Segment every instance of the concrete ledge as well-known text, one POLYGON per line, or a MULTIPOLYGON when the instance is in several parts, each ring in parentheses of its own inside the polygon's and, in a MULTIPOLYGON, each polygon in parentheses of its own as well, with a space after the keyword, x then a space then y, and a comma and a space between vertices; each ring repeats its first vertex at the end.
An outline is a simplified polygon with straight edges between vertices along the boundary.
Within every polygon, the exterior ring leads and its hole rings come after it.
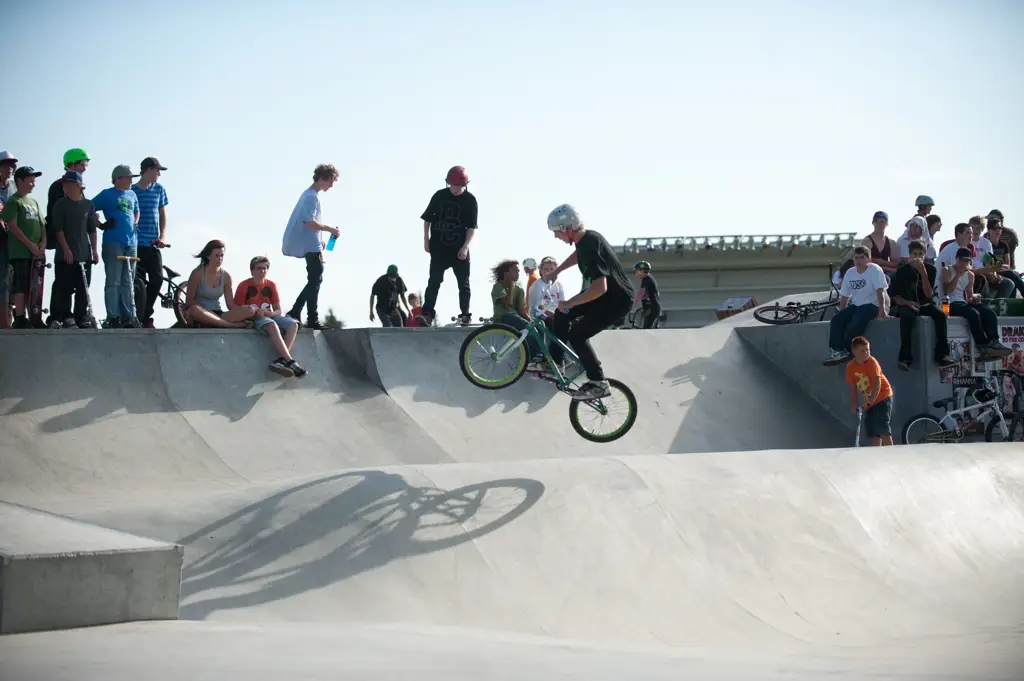
POLYGON ((174 619, 178 618, 183 550, 181 546, 139 537, 21 506, 0 502, 0 634, 49 630, 146 620, 174 619))

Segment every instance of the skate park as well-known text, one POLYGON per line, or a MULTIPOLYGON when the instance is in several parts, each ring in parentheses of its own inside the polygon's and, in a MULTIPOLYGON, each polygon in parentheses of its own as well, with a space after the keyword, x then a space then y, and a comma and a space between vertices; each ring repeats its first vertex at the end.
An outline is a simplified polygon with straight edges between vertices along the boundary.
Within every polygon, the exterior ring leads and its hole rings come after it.
MULTIPOLYGON (((310 374, 291 382, 266 373, 268 347, 256 334, 232 331, 146 330, 9 332, 0 336, 0 388, 3 597, 0 676, 13 679, 248 678, 664 678, 1020 678, 1024 603, 1024 472, 1019 445, 978 443, 856 448, 840 368, 819 365, 828 323, 766 327, 747 311, 703 328, 607 331, 594 341, 609 373, 634 389, 640 406, 637 425, 617 442, 598 446, 575 436, 567 420, 568 400, 543 382, 526 378, 502 391, 477 390, 456 367, 463 329, 302 331, 296 349, 310 374)), ((918 367, 909 373, 888 372, 897 397, 893 429, 951 387, 918 367)), ((874 353, 885 368, 895 363, 899 321, 883 319, 868 329, 874 353)))

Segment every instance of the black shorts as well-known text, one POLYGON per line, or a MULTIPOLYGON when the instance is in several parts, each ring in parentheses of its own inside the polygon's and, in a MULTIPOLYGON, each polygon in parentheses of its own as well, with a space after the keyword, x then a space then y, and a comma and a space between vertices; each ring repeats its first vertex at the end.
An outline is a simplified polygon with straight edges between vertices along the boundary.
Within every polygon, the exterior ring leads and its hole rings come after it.
POLYGON ((30 285, 32 265, 32 259, 10 259, 10 264, 12 272, 12 276, 10 292, 11 295, 28 293, 30 285))
POLYGON ((890 424, 892 408, 892 396, 880 401, 865 411, 864 418, 866 432, 869 437, 877 437, 885 435, 891 435, 891 429, 890 424))

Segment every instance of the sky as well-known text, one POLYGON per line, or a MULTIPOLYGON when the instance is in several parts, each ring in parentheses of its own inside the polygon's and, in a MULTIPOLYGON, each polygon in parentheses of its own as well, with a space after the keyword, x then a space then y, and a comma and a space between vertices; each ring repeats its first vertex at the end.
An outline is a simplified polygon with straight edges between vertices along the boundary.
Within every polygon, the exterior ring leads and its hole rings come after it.
MULTIPOLYGON (((332 308, 348 327, 368 326, 370 285, 393 262, 412 291, 425 291, 428 267, 419 216, 453 164, 467 167, 481 225, 471 248, 474 316, 490 315, 490 268, 502 259, 570 255, 545 227, 548 211, 565 201, 576 206, 588 226, 618 245, 628 238, 869 230, 874 210, 890 212, 890 236, 898 238, 919 194, 932 195, 946 227, 999 207, 1011 228, 1024 223, 1024 137, 1018 119, 1024 103, 1018 36, 1024 22, 1024 4, 1012 1, 786 2, 480 2, 470 3, 181 0, 172 4, 0 0, 5 27, 7 73, 19 82, 0 119, 0 147, 41 172, 36 199, 61 172, 61 156, 70 147, 84 147, 90 155, 86 195, 108 188, 112 167, 156 155, 168 169, 160 180, 169 194, 166 264, 187 277, 203 244, 214 237, 227 243, 225 267, 237 284, 248 276, 249 258, 266 254, 287 309, 305 282, 304 263, 281 255, 281 237, 291 211, 318 163, 334 163, 341 180, 321 197, 324 222, 342 230, 336 249, 327 254, 320 309, 332 308)), ((455 279, 449 270, 436 307, 442 322, 458 312, 455 279)), ((102 264, 91 289, 98 316, 102 316, 102 264)), ((575 269, 562 276, 567 291, 580 289, 575 269)), ((171 311, 157 312, 157 327, 174 323, 171 311)))

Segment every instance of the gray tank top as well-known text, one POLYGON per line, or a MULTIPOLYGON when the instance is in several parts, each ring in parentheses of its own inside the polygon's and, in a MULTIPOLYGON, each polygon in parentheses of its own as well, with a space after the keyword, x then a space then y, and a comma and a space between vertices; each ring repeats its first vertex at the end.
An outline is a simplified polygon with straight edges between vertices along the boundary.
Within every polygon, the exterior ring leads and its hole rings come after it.
POLYGON ((216 288, 207 286, 205 270, 202 270, 202 274, 198 291, 196 297, 196 303, 205 309, 212 312, 223 312, 220 302, 220 298, 224 295, 224 290, 223 271, 221 271, 216 288))

